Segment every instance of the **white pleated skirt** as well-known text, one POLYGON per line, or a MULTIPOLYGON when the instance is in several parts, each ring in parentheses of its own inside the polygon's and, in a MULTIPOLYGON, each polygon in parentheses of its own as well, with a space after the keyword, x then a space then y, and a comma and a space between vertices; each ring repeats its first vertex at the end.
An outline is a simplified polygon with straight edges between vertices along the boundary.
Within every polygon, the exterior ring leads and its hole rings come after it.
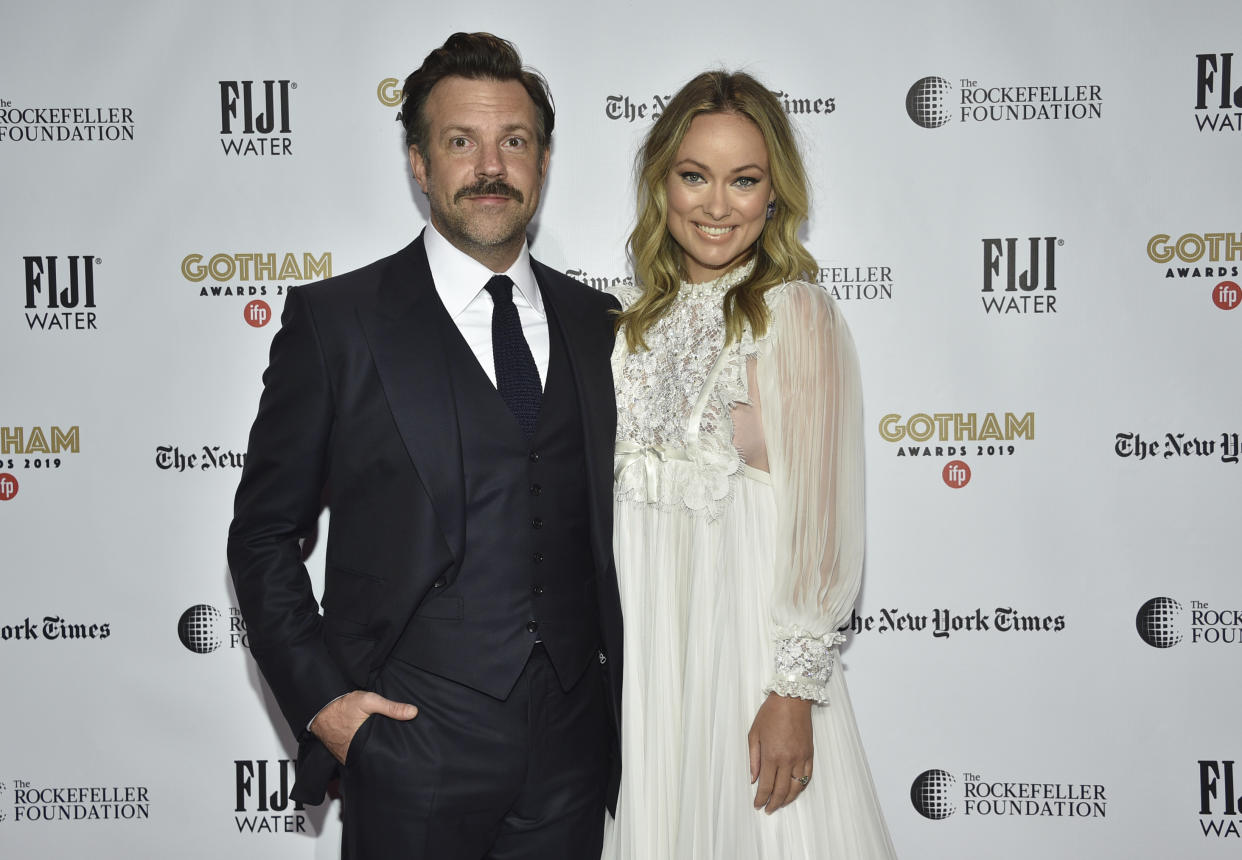
POLYGON ((721 519, 712 522, 681 507, 670 510, 633 502, 616 502, 614 544, 625 624, 621 789, 616 820, 606 817, 604 860, 866 860, 896 857, 883 819, 839 662, 829 682, 830 705, 813 707, 814 777, 797 801, 770 816, 753 808, 755 790, 750 781, 747 736, 773 672, 772 600, 777 510, 766 474, 743 466, 746 475, 733 481, 734 495, 721 519))

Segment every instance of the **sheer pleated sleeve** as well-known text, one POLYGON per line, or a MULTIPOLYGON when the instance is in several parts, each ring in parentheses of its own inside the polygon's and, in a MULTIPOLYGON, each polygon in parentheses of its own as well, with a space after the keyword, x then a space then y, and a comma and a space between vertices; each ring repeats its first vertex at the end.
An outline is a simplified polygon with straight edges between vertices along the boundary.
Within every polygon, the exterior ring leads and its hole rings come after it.
POLYGON ((774 678, 765 691, 822 702, 837 653, 835 646, 844 638, 836 631, 848 618, 859 590, 864 546, 863 459, 861 387, 856 353, 850 333, 833 299, 819 287, 797 282, 785 286, 785 294, 774 303, 771 333, 760 348, 756 369, 771 476, 778 512, 778 540, 772 614, 776 629, 774 678))

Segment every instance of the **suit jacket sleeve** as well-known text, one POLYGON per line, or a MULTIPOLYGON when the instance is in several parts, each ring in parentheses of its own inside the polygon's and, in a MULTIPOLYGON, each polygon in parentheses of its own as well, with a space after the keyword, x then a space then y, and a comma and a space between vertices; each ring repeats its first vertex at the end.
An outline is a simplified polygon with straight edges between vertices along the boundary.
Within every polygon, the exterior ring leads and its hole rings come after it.
POLYGON ((302 540, 313 534, 321 510, 329 444, 334 421, 333 397, 311 304, 298 288, 287 294, 281 328, 273 340, 257 417, 252 428, 228 539, 228 558, 252 653, 295 735, 305 741, 307 724, 326 703, 355 687, 330 655, 324 639, 323 620, 303 561, 302 540))

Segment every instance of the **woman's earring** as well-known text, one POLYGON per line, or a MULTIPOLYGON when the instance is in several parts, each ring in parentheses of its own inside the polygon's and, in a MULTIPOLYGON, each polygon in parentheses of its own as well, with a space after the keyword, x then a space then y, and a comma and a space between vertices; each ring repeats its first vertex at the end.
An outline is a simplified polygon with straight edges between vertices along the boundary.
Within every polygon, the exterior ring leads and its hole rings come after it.
POLYGON ((774 201, 770 201, 767 205, 766 214, 766 220, 771 220, 775 213, 776 205, 774 201))

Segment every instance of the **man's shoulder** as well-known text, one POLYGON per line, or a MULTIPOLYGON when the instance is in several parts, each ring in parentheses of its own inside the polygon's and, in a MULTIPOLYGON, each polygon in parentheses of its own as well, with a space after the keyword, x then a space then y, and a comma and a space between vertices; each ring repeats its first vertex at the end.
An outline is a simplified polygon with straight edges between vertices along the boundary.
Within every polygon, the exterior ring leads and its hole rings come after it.
POLYGON ((416 256, 420 242, 416 240, 409 245, 387 256, 355 269, 297 288, 297 293, 317 311, 335 313, 349 308, 374 306, 382 285, 386 280, 408 281, 412 276, 412 261, 416 256))
POLYGON ((332 304, 342 301, 355 301, 360 293, 373 292, 380 282, 386 269, 396 255, 390 255, 358 268, 309 284, 297 288, 298 292, 306 299, 318 305, 322 303, 332 304))

